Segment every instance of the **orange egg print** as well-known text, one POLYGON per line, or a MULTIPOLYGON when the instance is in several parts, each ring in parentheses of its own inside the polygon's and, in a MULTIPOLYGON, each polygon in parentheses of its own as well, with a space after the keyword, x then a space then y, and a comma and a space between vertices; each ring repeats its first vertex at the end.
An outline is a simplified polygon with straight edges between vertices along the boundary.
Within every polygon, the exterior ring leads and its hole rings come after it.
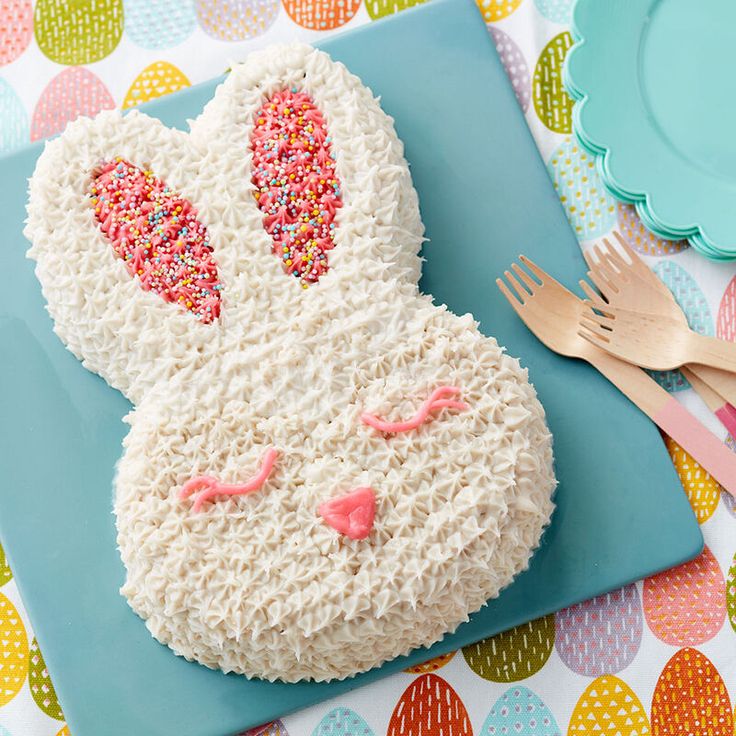
POLYGON ((712 638, 722 627, 726 613, 725 581, 718 562, 710 550, 706 546, 700 556, 689 562, 644 580, 643 602, 646 621, 653 634, 667 644, 680 647, 700 644, 712 638))
POLYGON ((617 206, 617 219, 620 232, 630 247, 642 254, 656 256, 672 255, 681 252, 689 247, 689 242, 685 240, 666 240, 658 237, 648 229, 641 221, 634 205, 619 202, 617 206))
POLYGON ((476 0, 478 6, 486 23, 494 22, 503 19, 515 11, 520 5, 522 0, 476 0))
POLYGON ((612 675, 605 675, 595 679, 585 690, 575 705, 568 727, 568 736, 607 736, 645 736, 651 733, 649 721, 643 705, 632 689, 621 679, 612 675))
POLYGON ((345 24, 353 18, 360 5, 360 0, 284 0, 283 4, 288 14, 293 21, 302 27, 313 30, 332 30, 345 24))
POLYGON ((701 524, 711 517, 717 507, 721 493, 721 486, 688 453, 669 437, 665 435, 665 443, 684 489, 698 521, 701 524))
POLYGON ((652 699, 651 722, 653 736, 733 736, 734 723, 729 696, 724 681, 711 661, 697 649, 685 648, 677 652, 666 664, 657 682, 652 699))
POLYGON ((436 671, 450 662, 457 652, 456 651, 441 655, 440 655, 421 664, 406 668, 404 672, 412 674, 422 674, 436 671))
POLYGON ((427 673, 415 679, 402 695, 393 711, 387 730, 387 736, 450 736, 473 736, 472 726, 466 708, 453 688, 443 679, 435 674, 427 673))
POLYGON ((0 0, 0 44, 0 66, 8 64, 18 58, 26 49, 33 35, 33 9, 31 0, 0 0))
POLYGON ((157 61, 144 68, 133 82, 127 92, 122 105, 122 109, 128 109, 157 98, 190 86, 190 80, 174 65, 165 61, 157 61))
POLYGON ((718 313, 717 324, 717 337, 721 339, 732 341, 736 341, 736 275, 728 285, 721 299, 718 313))
POLYGON ((99 78, 87 69, 80 67, 71 67, 61 72, 51 80, 42 93, 34 110, 31 127, 31 140, 37 140, 51 136, 63 131, 67 123, 82 115, 93 116, 104 109, 115 109, 115 103, 109 91, 99 78))

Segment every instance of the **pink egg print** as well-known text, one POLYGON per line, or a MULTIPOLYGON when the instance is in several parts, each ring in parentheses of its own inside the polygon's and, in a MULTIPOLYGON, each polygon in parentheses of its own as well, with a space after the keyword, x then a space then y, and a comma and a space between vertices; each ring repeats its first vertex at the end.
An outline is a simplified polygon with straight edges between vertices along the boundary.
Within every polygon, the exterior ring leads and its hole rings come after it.
POLYGON ((634 659, 641 643, 643 627, 643 618, 639 595, 635 583, 560 611, 555 616, 555 647, 561 659, 575 673, 590 677, 616 673, 628 666, 634 659))
POLYGON ((726 586, 727 610, 729 621, 734 632, 736 632, 736 554, 735 554, 729 571, 726 586))
POLYGON ((0 0, 0 46, 0 66, 8 64, 18 58, 26 49, 33 35, 33 8, 31 0, 0 0))
POLYGON ((278 14, 280 6, 278 0, 197 0, 197 14, 200 25, 204 32, 216 39, 226 41, 237 41, 244 40, 258 36, 265 32, 274 22, 278 14))
POLYGON ((726 288, 720 302, 717 321, 717 337, 721 339, 732 341, 736 341, 736 275, 730 282, 726 288))
POLYGON ((0 78, 0 154, 8 152, 28 142, 29 137, 28 118, 23 104, 15 91, 5 79, 0 78))
POLYGON ((707 546, 700 555, 690 562, 658 574, 645 580, 643 597, 644 611, 648 626, 656 637, 667 644, 680 647, 697 645, 709 640, 722 628, 726 613, 726 587, 724 578, 718 562, 707 546))
POLYGON ((530 72, 526 61, 520 49, 513 39, 495 26, 489 25, 488 28, 501 61, 505 69, 513 88, 520 106, 526 114, 531 100, 531 87, 530 72))
MULTIPOLYGON (((736 517, 736 501, 729 493, 721 493, 722 500, 726 509, 732 516, 736 517)), ((736 440, 729 434, 726 439, 725 443, 732 451, 736 452, 736 440)))
POLYGON ((186 40, 196 27, 196 13, 194 0, 124 0, 125 31, 134 44, 146 49, 155 50, 170 48, 186 40))
POLYGON ((42 93, 36 105, 33 115, 31 129, 31 140, 38 140, 62 132, 68 123, 82 115, 93 116, 103 109, 114 109, 115 103, 109 91, 99 78, 87 69, 80 67, 71 67, 61 72, 51 80, 42 93))
POLYGON ((478 736, 560 736, 561 732, 552 713, 543 701, 534 692, 523 686, 515 686, 508 689, 495 703, 491 709, 480 731, 478 736))
POLYGON ((660 238, 646 228, 639 218, 634 205, 619 202, 617 206, 617 217, 619 230, 631 248, 645 255, 658 256, 672 255, 681 252, 689 247, 689 243, 686 239, 673 241, 660 238))
MULTIPOLYGON (((660 261, 652 270, 668 288, 683 311, 692 330, 702 335, 712 336, 714 332, 713 317, 706 297, 694 278, 681 266, 671 261, 660 261)), ((690 384, 679 371, 651 371, 650 375, 667 391, 674 392, 689 388, 690 384)))

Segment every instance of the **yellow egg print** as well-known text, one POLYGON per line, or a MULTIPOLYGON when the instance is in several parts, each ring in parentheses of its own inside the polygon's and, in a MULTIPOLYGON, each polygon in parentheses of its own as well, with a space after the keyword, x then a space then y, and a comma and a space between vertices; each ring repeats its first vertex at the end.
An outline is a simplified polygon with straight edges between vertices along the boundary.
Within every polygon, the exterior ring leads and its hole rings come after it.
POLYGON ((457 652, 454 651, 449 653, 438 656, 423 663, 406 668, 404 672, 412 674, 421 674, 436 671, 450 662, 457 652))
POLYGON ((535 109, 538 116, 545 126, 554 132, 568 134, 572 132, 572 116, 573 102, 564 87, 562 76, 563 65, 567 54, 572 45, 571 33, 563 32, 553 38, 542 51, 536 65, 533 81, 533 97, 535 109))
POLYGON ((671 438, 665 436, 665 444, 677 471, 678 475, 699 523, 701 524, 711 517, 717 506, 720 498, 721 486, 692 457, 671 438))
POLYGON ((35 6, 34 23, 36 40, 41 51, 51 60, 60 64, 71 65, 83 65, 98 61, 109 55, 119 43, 123 31, 124 21, 123 0, 39 0, 35 6))
POLYGON ((67 725, 64 725, 58 732, 55 736, 71 736, 70 730, 69 729, 67 725))
POLYGON ((64 715, 61 708, 52 682, 45 664, 41 651, 34 637, 29 654, 29 684, 32 696, 38 707, 49 717, 58 720, 64 720, 64 715))
POLYGON ((517 627, 462 649, 463 655, 470 668, 482 678, 495 682, 516 682, 529 677, 539 671, 547 661, 554 647, 555 633, 554 615, 547 616, 517 627))
POLYGON ((6 596, 0 593, 0 706, 4 706, 14 698, 23 686, 28 672, 28 641, 25 627, 16 608, 6 596))
POLYGON ((649 721, 642 703, 630 687, 622 680, 612 675, 605 675, 595 679, 581 695, 573 711, 568 728, 568 736, 591 736, 595 734, 618 736, 645 736, 651 733, 649 721))
POLYGON ((7 562, 4 550, 0 543, 0 587, 1 587, 11 580, 13 576, 10 568, 7 562))
POLYGON ((178 68, 169 62, 157 61, 146 67, 135 79, 126 93, 122 108, 127 109, 137 106, 143 103, 190 86, 190 81, 178 68))
POLYGON ((424 2, 426 0, 365 0, 365 6, 368 13, 372 20, 387 16, 424 2))
POLYGON ((521 0, 476 0, 478 6, 486 23, 497 21, 508 16, 516 10, 521 3, 521 0))

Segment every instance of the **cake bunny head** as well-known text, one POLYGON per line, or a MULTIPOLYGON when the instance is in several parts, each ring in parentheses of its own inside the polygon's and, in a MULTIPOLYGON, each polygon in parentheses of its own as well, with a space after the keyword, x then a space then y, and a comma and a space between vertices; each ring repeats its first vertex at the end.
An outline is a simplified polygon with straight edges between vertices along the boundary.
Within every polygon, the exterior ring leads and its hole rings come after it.
POLYGON ((121 591, 155 637, 189 660, 249 676, 284 680, 345 678, 420 646, 433 644, 524 570, 551 513, 554 484, 550 434, 527 374, 492 339, 481 336, 471 316, 457 317, 417 291, 423 230, 409 171, 390 119, 360 81, 322 52, 299 44, 254 52, 228 76, 187 134, 140 114, 108 112, 72 123, 61 137, 47 144, 31 181, 26 234, 56 332, 87 368, 101 375, 135 404, 116 477, 114 505, 126 581, 121 591))

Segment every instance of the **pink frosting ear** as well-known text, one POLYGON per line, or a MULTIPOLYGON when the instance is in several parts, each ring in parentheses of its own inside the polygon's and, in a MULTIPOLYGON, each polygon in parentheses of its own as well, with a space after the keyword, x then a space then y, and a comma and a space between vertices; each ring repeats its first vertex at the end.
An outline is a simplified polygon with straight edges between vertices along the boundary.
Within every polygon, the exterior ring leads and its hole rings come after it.
POLYGON ((251 143, 253 155, 253 183, 256 189, 255 196, 259 208, 264 214, 263 226, 271 236, 273 252, 282 262, 285 272, 299 279, 304 289, 315 283, 328 269, 328 253, 334 246, 336 210, 343 205, 325 120, 308 95, 293 88, 276 93, 263 104, 256 114, 251 143))
POLYGON ((203 323, 211 323, 219 317, 221 304, 221 286, 206 227, 199 220, 192 204, 154 175, 120 158, 105 162, 96 169, 90 188, 91 202, 102 231, 109 239, 116 254, 123 259, 129 274, 137 279, 144 290, 157 292, 165 301, 174 303, 191 312, 203 323))

